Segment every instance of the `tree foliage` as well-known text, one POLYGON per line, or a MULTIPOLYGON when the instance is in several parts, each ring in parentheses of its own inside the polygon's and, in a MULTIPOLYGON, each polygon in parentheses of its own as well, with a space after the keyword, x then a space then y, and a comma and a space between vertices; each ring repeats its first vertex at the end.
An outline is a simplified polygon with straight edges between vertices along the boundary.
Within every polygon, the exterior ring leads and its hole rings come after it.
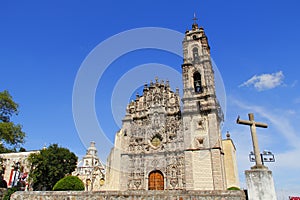
POLYGON ((234 187, 230 187, 226 190, 240 190, 240 188, 236 187, 232 186, 234 187))
POLYGON ((7 182, 3 179, 2 175, 0 178, 0 188, 7 188, 7 182))
POLYGON ((0 147, 0 153, 15 151, 15 148, 19 145, 23 143, 24 143, 25 134, 22 130, 22 126, 20 124, 16 124, 11 121, 11 119, 14 115, 18 115, 18 105, 17 103, 13 101, 12 97, 9 93, 9 92, 5 90, 6 91, 0 92, 0 142, 1 140, 0 147))
POLYGON ((54 185, 53 190, 56 191, 83 191, 85 189, 84 184, 81 179, 80 179, 76 176, 67 176, 61 179, 54 185))
POLYGON ((15 187, 12 188, 8 188, 8 189, 3 198, 3 200, 10 200, 11 195, 15 192, 19 190, 15 187))
POLYGON ((28 160, 31 165, 30 176, 29 174, 30 181, 34 190, 51 190, 57 181, 74 171, 76 167, 77 160, 77 156, 73 153, 68 150, 68 149, 60 147, 56 144, 52 144, 46 149, 41 150, 40 153, 31 154, 28 159, 28 160))

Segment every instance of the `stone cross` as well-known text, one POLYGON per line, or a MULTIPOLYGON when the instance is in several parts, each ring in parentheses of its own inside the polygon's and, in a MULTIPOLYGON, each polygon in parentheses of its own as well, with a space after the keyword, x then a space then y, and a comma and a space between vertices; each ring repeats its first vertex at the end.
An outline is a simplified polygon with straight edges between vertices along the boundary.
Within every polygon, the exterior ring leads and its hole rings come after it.
POLYGON ((196 24, 198 19, 196 16, 196 13, 194 13, 194 17, 193 18, 194 24, 196 24))
POLYGON ((256 127, 267 128, 268 126, 267 124, 259 122, 255 122, 254 119, 254 115, 253 113, 249 113, 248 115, 249 117, 249 121, 247 120, 241 120, 239 116, 238 117, 236 122, 239 124, 247 125, 250 126, 251 134, 252 138, 253 148, 255 156, 256 165, 252 168, 265 168, 262 163, 258 141, 256 131, 256 127))

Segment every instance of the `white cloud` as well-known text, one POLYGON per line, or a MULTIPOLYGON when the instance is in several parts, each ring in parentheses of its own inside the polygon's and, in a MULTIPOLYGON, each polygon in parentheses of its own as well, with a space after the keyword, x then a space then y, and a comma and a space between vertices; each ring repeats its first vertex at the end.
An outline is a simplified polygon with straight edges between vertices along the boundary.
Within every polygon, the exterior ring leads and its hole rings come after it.
POLYGON ((291 85, 292 88, 296 86, 298 84, 298 80, 295 80, 291 85))
POLYGON ((294 100, 295 105, 296 104, 300 104, 300 97, 295 99, 294 100))
POLYGON ((245 82, 240 85, 239 87, 247 86, 248 87, 253 85, 258 91, 261 91, 271 89, 279 86, 283 84, 283 82, 284 76, 282 71, 280 71, 275 73, 269 74, 255 75, 251 78, 245 82))
POLYGON ((293 124, 291 124, 291 120, 287 117, 289 114, 289 109, 288 111, 284 110, 285 111, 272 112, 271 109, 266 109, 260 106, 251 105, 247 105, 237 100, 233 100, 234 103, 241 108, 246 109, 258 114, 263 117, 267 119, 271 122, 273 127, 277 129, 278 132, 284 136, 289 143, 289 144, 295 148, 300 148, 299 146, 300 140, 296 131, 296 128, 293 127, 293 124))

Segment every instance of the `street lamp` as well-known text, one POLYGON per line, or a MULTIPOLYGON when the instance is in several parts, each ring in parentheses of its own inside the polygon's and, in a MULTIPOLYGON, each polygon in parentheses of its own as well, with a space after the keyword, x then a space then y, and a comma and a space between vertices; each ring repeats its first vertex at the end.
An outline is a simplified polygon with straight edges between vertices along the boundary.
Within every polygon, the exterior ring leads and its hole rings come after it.
MULTIPOLYGON (((265 150, 261 153, 260 154, 262 162, 263 166, 265 162, 275 162, 275 158, 271 151, 267 151, 265 150)), ((255 155, 253 151, 251 151, 249 155, 250 162, 253 162, 257 161, 255 159, 255 155)))

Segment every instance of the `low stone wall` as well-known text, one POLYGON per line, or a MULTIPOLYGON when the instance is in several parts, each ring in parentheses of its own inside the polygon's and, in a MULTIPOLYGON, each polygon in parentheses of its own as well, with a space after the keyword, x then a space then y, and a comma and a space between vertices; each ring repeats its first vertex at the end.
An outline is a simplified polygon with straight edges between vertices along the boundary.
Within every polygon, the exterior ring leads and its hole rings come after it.
POLYGON ((243 191, 125 191, 127 192, 107 191, 88 192, 70 191, 62 191, 58 192, 44 191, 31 191, 29 192, 18 192, 14 193, 11 197, 12 200, 31 200, 35 199, 42 200, 155 200, 159 199, 166 200, 247 200, 243 191))
POLYGON ((4 195, 7 193, 7 189, 5 188, 0 188, 0 199, 3 199, 4 195))

